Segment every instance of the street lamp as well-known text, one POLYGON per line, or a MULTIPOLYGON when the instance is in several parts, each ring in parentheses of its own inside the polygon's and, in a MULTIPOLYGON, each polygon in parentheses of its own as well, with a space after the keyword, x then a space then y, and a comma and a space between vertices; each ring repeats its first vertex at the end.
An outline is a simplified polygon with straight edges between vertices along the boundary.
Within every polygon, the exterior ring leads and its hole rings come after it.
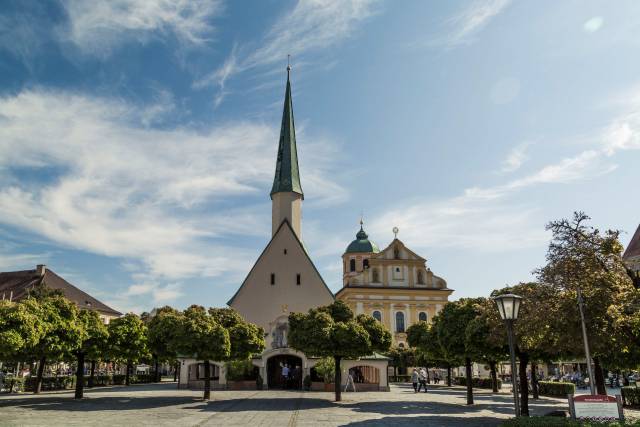
POLYGON ((513 323, 518 317, 522 297, 512 294, 503 294, 493 298, 497 305, 500 316, 505 322, 507 329, 508 338, 510 353, 512 380, 515 410, 516 417, 520 416, 520 409, 517 384, 517 372, 515 359, 513 323))

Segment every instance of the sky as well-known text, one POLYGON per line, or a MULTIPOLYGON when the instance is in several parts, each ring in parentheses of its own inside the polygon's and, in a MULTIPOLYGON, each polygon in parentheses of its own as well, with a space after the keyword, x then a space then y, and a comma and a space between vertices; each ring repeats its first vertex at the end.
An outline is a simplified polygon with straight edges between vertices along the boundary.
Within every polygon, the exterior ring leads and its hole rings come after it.
POLYGON ((468 1, 298 0, 51 0, 7 0, 0 10, 0 271, 31 269, 41 263, 119 311, 143 312, 167 304, 180 308, 193 304, 225 306, 271 237, 270 188, 273 180, 286 77, 287 55, 291 55, 293 100, 304 199, 302 236, 313 260, 333 292, 342 286, 341 254, 356 235, 361 214, 370 238, 382 248, 392 242, 394 226, 407 246, 427 259, 427 266, 454 290, 452 298, 487 295, 494 289, 532 279, 532 271, 543 264, 550 237, 544 224, 585 210, 595 227, 623 229, 622 240, 626 245, 640 222, 640 167, 640 2, 472 0, 468 1))

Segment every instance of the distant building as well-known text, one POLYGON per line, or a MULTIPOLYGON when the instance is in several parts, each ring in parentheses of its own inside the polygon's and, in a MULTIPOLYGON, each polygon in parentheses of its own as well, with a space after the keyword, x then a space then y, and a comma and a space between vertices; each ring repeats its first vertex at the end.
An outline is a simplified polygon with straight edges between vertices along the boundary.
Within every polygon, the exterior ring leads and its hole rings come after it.
POLYGON ((360 221, 362 226, 356 235, 356 239, 349 244, 343 256, 343 288, 336 293, 336 298, 347 302, 356 314, 368 314, 380 321, 392 332, 394 345, 401 347, 407 347, 406 332, 407 328, 418 321, 430 321, 447 302, 453 290, 448 288, 445 280, 435 275, 426 264, 426 260, 405 246, 397 237, 383 250, 379 250, 377 245, 370 240, 360 221))
POLYGON ((0 299, 15 301, 25 298, 35 287, 42 285, 53 290, 60 290, 66 298, 75 303, 79 309, 84 309, 93 310, 99 313, 100 317, 106 325, 111 319, 119 317, 123 314, 118 312, 70 283, 45 266, 46 265, 39 265, 33 270, 28 270, 8 272, 0 272, 0 299))
POLYGON ((627 268, 627 270, 633 281, 636 288, 640 288, 640 225, 639 225, 623 255, 623 260, 627 268))

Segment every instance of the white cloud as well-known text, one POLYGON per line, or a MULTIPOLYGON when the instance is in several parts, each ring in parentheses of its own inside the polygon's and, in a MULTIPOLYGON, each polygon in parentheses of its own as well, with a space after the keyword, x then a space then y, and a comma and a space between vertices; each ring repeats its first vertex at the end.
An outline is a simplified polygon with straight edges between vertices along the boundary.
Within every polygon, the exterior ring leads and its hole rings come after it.
POLYGON ((436 39, 429 44, 442 45, 446 47, 455 47, 459 45, 468 44, 474 40, 474 36, 480 31, 494 18, 506 9, 506 7, 510 4, 510 0, 479 0, 469 4, 455 16, 448 20, 449 29, 444 36, 436 39))
MULTIPOLYGON (((277 149, 277 129, 260 123, 237 122, 199 132, 186 128, 155 130, 145 126, 150 110, 164 114, 163 109, 152 105, 146 108, 110 99, 35 90, 0 98, 0 167, 7 175, 22 173, 31 168, 48 177, 43 183, 10 179, 0 184, 0 222, 26 230, 67 246, 99 254, 122 258, 135 271, 161 278, 210 277, 248 269, 250 260, 244 250, 219 241, 234 235, 268 235, 268 215, 264 216, 263 205, 247 205, 247 197, 264 193, 265 207, 277 149)), ((300 154, 306 165, 302 176, 306 193, 331 201, 326 187, 344 191, 333 181, 326 148, 332 146, 329 141, 307 144, 300 154)))
POLYGON ((77 0, 64 0, 63 4, 69 19, 68 25, 61 29, 62 36, 80 48, 83 52, 103 55, 108 54, 116 46, 130 39, 143 43, 159 35, 172 34, 183 43, 187 45, 198 45, 207 41, 214 30, 210 20, 222 12, 223 6, 221 0, 95 0, 91 1, 77 0))
POLYGON ((375 13, 375 6, 380 0, 298 0, 292 10, 280 17, 257 44, 258 46, 248 44, 234 47, 228 59, 217 69, 195 83, 195 87, 218 86, 219 90, 214 103, 219 104, 226 94, 225 82, 231 75, 252 68, 277 62, 284 63, 287 54, 291 54, 298 67, 303 61, 304 55, 309 52, 333 46, 354 34, 360 24, 375 13))
POLYGON ((530 145, 529 143, 522 143, 513 148, 509 153, 506 159, 503 161, 501 171, 506 173, 511 172, 518 170, 527 159, 527 150, 530 145))
POLYGON ((595 16, 586 21, 583 25, 584 32, 593 33, 599 30, 602 26, 604 22, 604 19, 600 16, 595 16))

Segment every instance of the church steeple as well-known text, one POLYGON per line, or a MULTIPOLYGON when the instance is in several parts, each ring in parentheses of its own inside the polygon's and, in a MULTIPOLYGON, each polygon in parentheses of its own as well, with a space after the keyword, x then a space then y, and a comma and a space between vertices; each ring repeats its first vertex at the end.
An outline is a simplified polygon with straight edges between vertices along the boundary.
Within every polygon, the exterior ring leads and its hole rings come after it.
POLYGON ((285 97, 279 142, 275 175, 272 189, 270 194, 272 199, 275 193, 284 192, 292 192, 300 194, 304 198, 299 175, 294 119, 292 101, 290 78, 290 72, 291 68, 289 64, 287 67, 287 77, 285 97))
POLYGON ((274 180, 270 196, 272 200, 272 236, 276 233, 283 221, 287 220, 300 240, 301 238, 301 204, 304 197, 300 181, 297 152, 290 80, 291 65, 287 65, 287 78, 285 95, 275 174, 274 180))

